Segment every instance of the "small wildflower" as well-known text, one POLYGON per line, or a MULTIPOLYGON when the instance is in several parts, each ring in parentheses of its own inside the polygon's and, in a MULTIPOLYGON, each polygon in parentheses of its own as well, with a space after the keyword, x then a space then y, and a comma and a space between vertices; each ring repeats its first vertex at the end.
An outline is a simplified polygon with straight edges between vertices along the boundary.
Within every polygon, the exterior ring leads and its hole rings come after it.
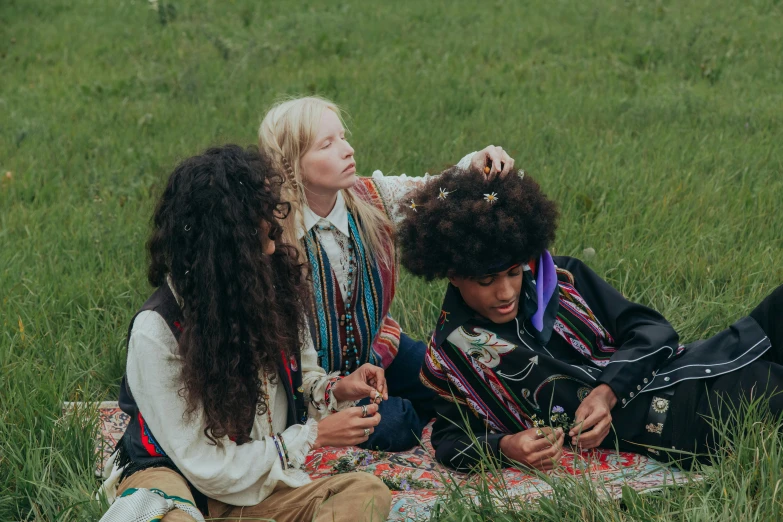
POLYGON ((563 407, 555 405, 552 409, 552 413, 564 413, 564 411, 565 411, 563 407))
POLYGON ((493 192, 489 194, 484 194, 484 199, 491 204, 493 204, 497 202, 499 198, 497 197, 497 193, 493 192))
POLYGON ((438 199, 445 200, 447 197, 451 192, 449 191, 447 191, 443 188, 439 188, 439 192, 438 199))
POLYGON ((417 206, 414 200, 412 199, 411 198, 409 207, 415 212, 417 212, 417 206))

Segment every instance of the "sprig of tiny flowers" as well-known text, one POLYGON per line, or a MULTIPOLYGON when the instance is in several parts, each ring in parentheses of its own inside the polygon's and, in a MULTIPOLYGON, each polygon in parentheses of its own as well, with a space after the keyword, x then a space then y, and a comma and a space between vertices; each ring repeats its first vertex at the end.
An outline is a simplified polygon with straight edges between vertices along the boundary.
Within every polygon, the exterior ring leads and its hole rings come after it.
MULTIPOLYGON (((565 431, 568 431, 572 426, 572 422, 563 407, 555 405, 552 409, 551 413, 549 417, 550 423, 549 425, 553 428, 561 428, 565 431)), ((531 418, 533 424, 533 428, 539 429, 547 425, 543 419, 539 419, 535 413, 531 418)))
MULTIPOLYGON (((371 473, 371 470, 356 469, 372 464, 375 459, 371 453, 367 451, 359 451, 339 457, 333 465, 333 470, 338 474, 360 471, 371 473)), ((414 478, 411 473, 405 475, 389 477, 385 476, 379 477, 390 490, 397 491, 409 491, 412 489, 434 489, 434 485, 430 481, 426 481, 414 478)), ((387 453, 379 450, 378 455, 379 460, 386 458, 387 453)))
POLYGON ((406 474, 408 475, 392 477, 380 477, 381 479, 388 488, 393 491, 409 491, 413 489, 434 489, 434 485, 430 481, 426 481, 414 478, 411 473, 406 474))
POLYGON ((564 431, 568 431, 571 427, 572 423, 568 415, 565 411, 563 407, 559 406, 554 406, 551 413, 550 418, 551 425, 555 428, 559 427, 563 429, 564 431))
POLYGON ((357 467, 370 465, 374 459, 373 455, 370 452, 364 451, 349 453, 338 458, 333 465, 334 472, 338 474, 351 472, 355 471, 357 467))

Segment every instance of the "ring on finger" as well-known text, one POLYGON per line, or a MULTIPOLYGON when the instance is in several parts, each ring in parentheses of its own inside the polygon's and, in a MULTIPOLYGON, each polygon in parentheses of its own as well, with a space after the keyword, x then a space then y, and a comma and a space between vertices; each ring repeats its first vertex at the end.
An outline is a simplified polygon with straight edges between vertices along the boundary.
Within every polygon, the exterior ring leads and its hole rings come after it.
POLYGON ((361 406, 362 412, 362 418, 364 418, 368 416, 368 410, 367 405, 363 405, 361 406))
POLYGON ((364 436, 368 438, 371 432, 370 428, 365 428, 364 431, 364 436))

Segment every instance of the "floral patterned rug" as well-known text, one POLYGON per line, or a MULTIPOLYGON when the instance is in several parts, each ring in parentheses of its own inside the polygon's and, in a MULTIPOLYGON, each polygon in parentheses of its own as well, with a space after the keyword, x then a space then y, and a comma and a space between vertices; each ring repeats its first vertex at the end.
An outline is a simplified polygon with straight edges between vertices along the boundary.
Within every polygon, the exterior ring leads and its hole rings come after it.
MULTIPOLYGON (((389 521, 425 520, 444 487, 444 482, 452 482, 461 485, 469 484, 472 479, 468 475, 451 471, 434 461, 434 452, 430 443, 431 424, 424 430, 423 445, 404 452, 393 453, 364 451, 358 448, 323 448, 310 454, 306 462, 307 470, 314 479, 352 470, 371 472, 382 478, 392 490, 393 500, 389 521)), ((567 453, 563 456, 560 468, 550 477, 585 476, 595 483, 599 491, 609 497, 620 498, 623 485, 638 491, 651 491, 666 485, 681 484, 694 480, 693 474, 688 479, 679 471, 639 454, 606 450, 596 450, 583 453, 567 453)), ((129 419, 119 408, 116 402, 98 403, 101 428, 96 448, 101 455, 96 472, 100 474, 105 463, 123 432, 129 419)), ((552 493, 552 485, 524 470, 508 469, 503 472, 503 480, 510 496, 515 496, 530 501, 552 493)), ((75 407, 74 403, 65 403, 65 410, 75 407)))

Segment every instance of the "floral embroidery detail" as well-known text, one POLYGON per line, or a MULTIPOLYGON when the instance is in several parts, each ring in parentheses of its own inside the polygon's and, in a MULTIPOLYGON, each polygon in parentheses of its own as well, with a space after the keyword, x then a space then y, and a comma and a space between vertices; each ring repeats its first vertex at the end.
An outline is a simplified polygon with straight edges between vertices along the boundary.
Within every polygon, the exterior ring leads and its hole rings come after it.
POLYGON ((448 341, 467 355, 487 367, 494 368, 500 363, 501 355, 513 351, 517 346, 498 337, 494 333, 481 328, 474 328, 474 332, 470 332, 463 327, 461 327, 456 330, 448 337, 448 341))
POLYGON ((497 193, 493 192, 489 194, 484 194, 484 199, 491 204, 493 204, 497 202, 499 198, 497 197, 497 193))
POLYGON ((451 313, 444 310, 441 310, 440 316, 438 322, 439 325, 440 323, 440 328, 442 331, 448 321, 448 317, 447 316, 451 313))
POLYGON ((584 401, 585 398, 589 395, 592 390, 592 388, 588 387, 580 387, 577 391, 577 396, 580 402, 584 401))
POLYGON ((655 412, 659 414, 662 414, 667 412, 669 408, 669 400, 659 397, 654 397, 652 403, 652 407, 655 412))
POLYGON ((664 424, 660 423, 654 424, 650 423, 646 425, 646 427, 647 431, 651 433, 661 435, 663 429, 663 425, 664 424))

